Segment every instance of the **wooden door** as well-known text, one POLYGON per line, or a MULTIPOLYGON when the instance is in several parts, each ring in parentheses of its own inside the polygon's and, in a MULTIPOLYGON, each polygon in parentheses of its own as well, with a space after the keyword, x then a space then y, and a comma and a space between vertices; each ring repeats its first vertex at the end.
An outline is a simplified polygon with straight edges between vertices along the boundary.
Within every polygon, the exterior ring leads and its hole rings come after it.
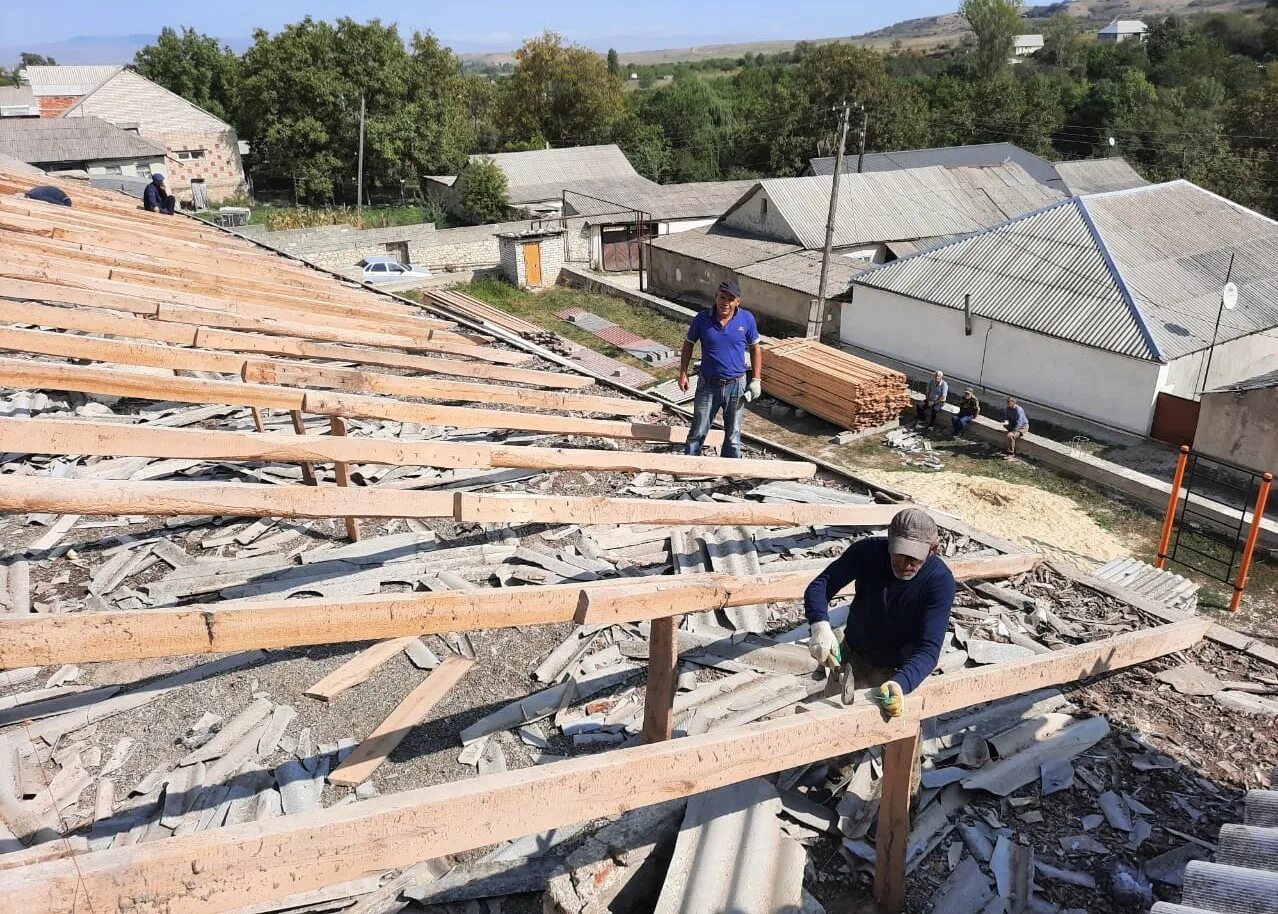
POLYGON ((1174 446, 1193 443, 1195 437, 1201 404, 1197 401, 1180 397, 1161 391, 1157 396, 1150 437, 1174 446))
POLYGON ((523 255, 525 271, 525 284, 529 286, 540 286, 542 282, 540 243, 530 243, 523 245, 523 255))

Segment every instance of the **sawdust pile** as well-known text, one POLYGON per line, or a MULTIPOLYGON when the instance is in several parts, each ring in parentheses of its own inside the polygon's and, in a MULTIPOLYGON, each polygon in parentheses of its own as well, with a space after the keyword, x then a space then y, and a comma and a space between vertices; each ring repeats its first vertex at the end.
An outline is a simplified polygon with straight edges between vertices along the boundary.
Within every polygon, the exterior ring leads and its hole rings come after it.
POLYGON ((1037 487, 951 472, 922 473, 863 470, 863 475, 908 493, 918 500, 959 516, 977 528, 1049 555, 1066 559, 1087 570, 1131 552, 1115 536, 1100 526, 1067 497, 1043 491, 1037 487))

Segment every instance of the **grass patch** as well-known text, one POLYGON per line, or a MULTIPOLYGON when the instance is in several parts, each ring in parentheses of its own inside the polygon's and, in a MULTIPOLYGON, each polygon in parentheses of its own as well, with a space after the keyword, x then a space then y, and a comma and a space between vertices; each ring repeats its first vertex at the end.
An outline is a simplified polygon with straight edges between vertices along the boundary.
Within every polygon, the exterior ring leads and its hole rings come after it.
MULTIPOLYGON (((439 229, 450 227, 455 224, 444 210, 435 203, 419 203, 385 206, 365 206, 361 212, 351 206, 317 207, 278 206, 271 204, 245 202, 240 204, 251 208, 249 224, 264 225, 271 231, 279 231, 345 224, 360 228, 381 228, 428 223, 434 223, 439 229)), ((200 218, 212 221, 218 212, 215 208, 197 213, 200 218)))
POLYGON ((460 290, 496 307, 525 319, 585 347, 647 372, 662 381, 678 377, 678 362, 658 368, 632 356, 587 331, 557 317, 556 313, 573 307, 587 310, 628 330, 679 350, 686 334, 686 325, 664 316, 653 310, 632 304, 620 299, 560 286, 537 292, 519 289, 501 279, 486 278, 461 286, 460 290))

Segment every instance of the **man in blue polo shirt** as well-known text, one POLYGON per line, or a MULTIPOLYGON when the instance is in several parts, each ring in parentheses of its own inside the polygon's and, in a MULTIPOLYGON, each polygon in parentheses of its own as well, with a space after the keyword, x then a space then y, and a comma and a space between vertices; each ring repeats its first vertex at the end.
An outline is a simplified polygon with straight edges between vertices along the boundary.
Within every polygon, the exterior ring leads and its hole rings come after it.
POLYGON ((700 312, 693 320, 682 348, 678 382, 681 390, 687 391, 689 384, 688 371, 696 342, 701 344, 701 364, 694 401, 694 416, 685 447, 685 454, 699 455, 716 413, 722 408, 725 440, 720 455, 732 458, 740 457, 740 437, 745 404, 761 396, 762 349, 754 316, 742 307, 739 285, 733 281, 725 281, 718 287, 714 307, 700 312), (747 349, 750 355, 749 368, 746 361, 747 349))
POLYGON ((939 553, 939 532, 934 519, 922 508, 906 508, 896 514, 889 525, 887 537, 867 537, 854 543, 807 586, 804 597, 805 614, 810 626, 809 650, 820 665, 842 666, 844 703, 850 703, 857 689, 873 689, 883 711, 892 717, 901 715, 906 697, 931 674, 937 665, 947 633, 957 583, 939 553), (828 601, 851 583, 855 583, 855 595, 850 608, 841 652, 829 622, 828 601))

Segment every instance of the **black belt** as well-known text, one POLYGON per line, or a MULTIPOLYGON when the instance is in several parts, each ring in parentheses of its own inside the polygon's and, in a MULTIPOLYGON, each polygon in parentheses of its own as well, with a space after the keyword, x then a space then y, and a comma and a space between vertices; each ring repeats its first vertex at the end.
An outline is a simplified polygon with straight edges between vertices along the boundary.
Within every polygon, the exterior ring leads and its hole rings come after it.
POLYGON ((745 374, 723 379, 707 379, 711 383, 715 384, 722 387, 740 380, 744 380, 745 374))

